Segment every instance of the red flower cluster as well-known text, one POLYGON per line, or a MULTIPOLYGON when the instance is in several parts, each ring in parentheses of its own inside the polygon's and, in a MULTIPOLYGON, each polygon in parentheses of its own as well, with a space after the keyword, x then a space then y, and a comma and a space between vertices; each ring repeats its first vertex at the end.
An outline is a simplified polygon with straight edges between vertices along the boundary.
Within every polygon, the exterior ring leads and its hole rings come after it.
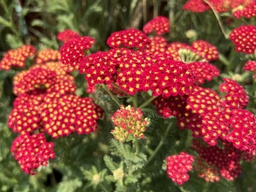
POLYGON ((174 42, 170 43, 167 47, 167 51, 170 53, 174 60, 179 61, 181 61, 181 57, 179 51, 183 49, 187 50, 191 50, 191 47, 188 45, 184 43, 177 42, 174 42))
POLYGON ((29 91, 36 90, 44 90, 48 92, 49 93, 51 92, 63 94, 69 92, 73 92, 77 89, 76 88, 73 76, 68 75, 64 69, 62 69, 62 64, 59 62, 50 62, 43 65, 36 65, 25 71, 23 71, 14 77, 14 93, 17 95, 25 93, 29 91))
POLYGON ((96 41, 92 38, 88 36, 80 36, 82 37, 72 38, 68 41, 60 48, 61 60, 62 63, 68 65, 70 65, 75 68, 78 68, 81 61, 85 56, 85 55, 84 51, 90 49, 95 42, 96 41))
POLYGON ((43 94, 37 91, 32 94, 23 94, 16 98, 14 102, 14 106, 9 116, 8 121, 8 125, 14 132, 18 132, 22 135, 29 133, 29 134, 34 132, 35 130, 39 130, 41 127, 40 123, 41 119, 39 112, 39 108, 41 103, 43 100, 43 94))
POLYGON ((256 15, 256 2, 253 2, 249 4, 247 6, 240 8, 239 6, 238 9, 233 12, 233 16, 236 18, 238 18, 238 19, 243 17, 248 18, 255 17, 256 15))
POLYGON ((241 52, 249 54, 253 54, 255 52, 256 48, 256 43, 255 45, 256 39, 256 35, 255 37, 256 31, 256 27, 252 25, 247 25, 249 26, 243 25, 239 27, 234 29, 230 34, 230 40, 235 44, 235 48, 237 52, 241 52))
POLYGON ((72 30, 68 29, 63 31, 62 31, 57 34, 57 39, 65 43, 71 39, 73 38, 77 38, 81 36, 76 32, 72 30))
POLYGON ((38 50, 37 56, 35 62, 37 64, 43 64, 50 61, 59 61, 60 59, 60 54, 58 50, 48 49, 49 48, 43 50, 39 51, 38 50))
POLYGON ((20 167, 24 172, 28 174, 33 175, 37 172, 34 171, 40 166, 47 166, 48 164, 48 160, 54 158, 55 154, 53 150, 54 144, 51 142, 48 143, 45 138, 44 134, 40 133, 39 134, 31 135, 27 134, 18 136, 13 142, 12 144, 11 151, 13 155, 20 165, 20 167))
POLYGON ((25 66, 25 63, 27 59, 28 58, 35 55, 36 51, 36 50, 33 46, 29 45, 24 45, 17 49, 10 50, 7 52, 6 52, 4 56, 0 62, 0 69, 3 70, 10 70, 12 66, 13 67, 19 67, 21 68, 25 66))
POLYGON ((193 12, 204 12, 210 9, 209 3, 212 6, 215 11, 219 13, 222 12, 227 12, 231 10, 236 9, 241 6, 243 7, 246 6, 254 1, 255 0, 209 0, 206 2, 203 0, 189 0, 184 4, 183 9, 185 10, 189 10, 193 12))
POLYGON ((108 37, 107 41, 107 45, 112 48, 119 48, 124 47, 132 49, 134 48, 143 49, 148 47, 150 43, 150 39, 146 36, 146 34, 141 31, 137 29, 128 29, 124 30, 112 33, 110 37, 108 37))
POLYGON ((210 9, 209 5, 207 4, 202 0, 189 0, 183 5, 183 9, 186 10, 188 10, 194 12, 204 12, 210 9))
POLYGON ((118 109, 111 118, 115 126, 114 130, 110 132, 115 136, 113 137, 121 142, 125 142, 132 140, 136 138, 144 139, 144 133, 146 129, 146 127, 150 124, 150 120, 148 119, 147 118, 143 119, 143 114, 141 110, 139 108, 135 109, 134 107, 128 106, 127 107, 121 106, 119 111, 118 109))
POLYGON ((149 52, 155 55, 157 55, 161 53, 165 53, 169 54, 169 52, 167 50, 167 41, 164 37, 160 36, 155 36, 157 37, 151 37, 150 40, 151 40, 149 48, 144 51, 149 52))
POLYGON ((195 81, 194 76, 192 72, 187 65, 182 62, 171 60, 163 60, 158 62, 158 64, 153 65, 145 71, 142 77, 144 77, 143 89, 144 91, 148 90, 152 90, 152 92, 153 96, 157 96, 161 95, 165 98, 167 98, 171 96, 176 96, 180 95, 180 96, 188 94, 192 92, 195 81))
POLYGON ((197 84, 203 84, 205 80, 209 81, 213 79, 216 75, 216 77, 221 75, 217 67, 215 67, 215 66, 205 62, 192 62, 188 64, 189 67, 193 72, 195 76, 197 84))
POLYGON ((250 60, 246 62, 244 68, 244 70, 249 71, 256 72, 256 61, 255 61, 250 60))
POLYGON ((169 19, 165 17, 161 16, 158 16, 154 18, 144 25, 143 30, 146 34, 149 34, 154 31, 156 32, 156 35, 161 35, 165 33, 168 33, 169 32, 170 24, 169 19))
POLYGON ((232 79, 224 78, 224 84, 223 82, 220 86, 220 91, 223 92, 227 92, 224 103, 225 104, 227 108, 231 109, 242 108, 240 109, 245 108, 249 101, 249 99, 244 90, 243 87, 238 84, 233 80, 232 79))
POLYGON ((250 112, 246 110, 242 109, 234 109, 229 120, 229 123, 232 130, 225 136, 226 140, 232 143, 233 143, 234 147, 241 150, 251 152, 249 151, 254 151, 256 148, 256 129, 255 131, 256 123, 256 116, 250 112))
POLYGON ((180 152, 180 153, 181 154, 177 155, 168 156, 166 159, 167 168, 166 168, 168 176, 168 177, 172 179, 172 181, 179 185, 181 185, 187 181, 189 180, 189 176, 187 173, 187 172, 192 170, 192 164, 194 161, 194 157, 184 152, 180 152))
MULTIPOLYGON (((218 181, 220 176, 229 180, 233 180, 238 177, 241 171, 240 161, 242 157, 242 152, 232 146, 232 144, 227 142, 223 142, 223 146, 222 147, 214 146, 206 146, 199 142, 194 142, 193 144, 193 148, 197 151, 198 155, 198 161, 196 161, 197 165, 195 166, 197 171, 199 171, 199 176, 203 177, 207 174, 203 171, 211 171, 212 174, 210 178, 211 182, 218 181), (205 167, 205 169, 198 170, 199 167, 205 167)), ((208 175, 204 178, 209 180, 208 175)))
POLYGON ((45 99, 45 102, 41 105, 40 112, 42 119, 42 123, 45 131, 54 138, 56 138, 70 135, 71 133, 76 131, 79 134, 88 134, 96 131, 97 125, 96 120, 101 116, 97 112, 96 107, 91 98, 81 98, 77 96, 73 95, 65 95, 60 98, 49 98, 45 99))

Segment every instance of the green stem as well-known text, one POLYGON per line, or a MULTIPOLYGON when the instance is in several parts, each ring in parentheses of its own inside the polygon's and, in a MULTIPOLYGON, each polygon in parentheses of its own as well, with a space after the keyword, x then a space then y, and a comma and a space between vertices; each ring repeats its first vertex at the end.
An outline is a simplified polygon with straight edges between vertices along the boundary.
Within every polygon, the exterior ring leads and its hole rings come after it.
POLYGON ((120 103, 117 97, 114 95, 112 93, 107 87, 106 85, 103 85, 103 87, 105 90, 116 104, 120 107, 121 104, 120 103))
POLYGON ((211 3, 207 0, 203 0, 205 3, 209 5, 209 6, 212 10, 216 18, 218 23, 225 38, 228 39, 229 38, 224 29, 224 27, 218 14, 215 10, 211 3))
POLYGON ((137 97, 137 93, 132 97, 133 105, 136 109, 138 106, 137 97))
POLYGON ((224 65, 229 66, 230 62, 228 60, 224 55, 220 54, 219 55, 219 59, 224 65))
POLYGON ((134 142, 135 144, 135 155, 138 155, 139 153, 139 140, 136 138, 134 142))
POLYGON ((156 97, 153 96, 151 97, 137 108, 142 108, 146 106, 152 102, 150 101, 153 101, 156 97))
POLYGON ((164 143, 164 139, 165 140, 167 136, 169 131, 170 131, 171 125, 172 127, 173 122, 171 121, 168 126, 163 137, 162 136, 161 140, 151 156, 149 158, 146 164, 146 166, 151 162, 161 148, 164 143))

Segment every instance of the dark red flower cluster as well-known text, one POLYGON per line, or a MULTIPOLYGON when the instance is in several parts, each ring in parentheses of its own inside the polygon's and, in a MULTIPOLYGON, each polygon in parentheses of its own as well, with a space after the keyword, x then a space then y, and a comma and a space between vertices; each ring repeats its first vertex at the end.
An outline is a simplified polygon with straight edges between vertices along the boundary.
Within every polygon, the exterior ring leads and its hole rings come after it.
POLYGON ((243 17, 248 18, 255 17, 256 15, 256 2, 253 2, 247 5, 248 6, 242 7, 241 8, 239 7, 233 12, 233 16, 236 18, 238 18, 238 19, 243 17))
POLYGON ((156 32, 156 35, 161 35, 165 33, 168 33, 170 28, 170 23, 168 18, 162 16, 158 16, 154 18, 144 25, 143 30, 146 34, 149 34, 154 31, 156 32))
POLYGON ((70 65, 75 68, 78 68, 81 61, 85 56, 84 50, 85 51, 89 49, 90 49, 95 42, 96 41, 92 38, 88 36, 80 36, 82 37, 72 38, 65 43, 64 44, 60 49, 61 59, 61 61, 63 64, 70 65))
MULTIPOLYGON (((195 166, 197 171, 199 169, 196 167, 205 167, 204 171, 204 169, 199 170, 199 176, 203 177, 207 174, 202 172, 205 171, 209 171, 210 170, 212 174, 213 174, 211 178, 211 182, 218 181, 220 176, 229 180, 233 180, 238 177, 239 173, 240 175, 241 169, 240 163, 242 156, 242 152, 235 148, 234 148, 232 144, 227 142, 223 142, 223 146, 222 147, 216 146, 206 146, 199 142, 193 142, 193 148, 197 151, 198 155, 198 161, 196 161, 197 165, 195 166)), ((209 180, 208 175, 204 178, 209 180)))
POLYGON ((150 43, 150 39, 146 36, 146 34, 141 31, 137 29, 135 29, 131 28, 133 29, 128 29, 112 33, 110 37, 108 37, 107 41, 107 45, 112 48, 119 48, 124 47, 132 49, 134 48, 143 49, 148 47, 150 43))
POLYGON ((217 67, 215 67, 215 66, 205 62, 192 62, 188 64, 189 67, 193 72, 194 73, 197 84, 203 84, 205 80, 209 81, 213 79, 215 77, 220 76, 220 73, 217 67))
POLYGON ((24 172, 28 174, 33 175, 37 172, 34 171, 40 166, 47 166, 49 161, 47 160, 55 158, 55 154, 53 150, 54 146, 55 145, 51 142, 47 142, 45 138, 44 134, 40 133, 38 134, 31 135, 27 134, 21 135, 16 138, 13 142, 11 147, 11 151, 13 155, 18 162, 20 166, 20 167, 24 172))
POLYGON ((7 52, 6 52, 4 56, 0 62, 0 70, 10 70, 12 66, 13 67, 17 67, 21 68, 25 66, 25 63, 27 59, 28 58, 35 55, 36 51, 36 50, 33 46, 29 45, 24 45, 17 49, 10 50, 7 52))
POLYGON ((256 148, 256 129, 255 131, 256 123, 256 116, 250 112, 246 110, 242 109, 234 109, 232 112, 229 122, 231 128, 230 132, 226 135, 225 139, 230 142, 233 143, 234 147, 243 151, 248 151, 250 154, 250 152, 255 150, 256 148))
POLYGON ((252 54, 255 52, 256 48, 256 43, 255 45, 256 39, 256 35, 255 37, 256 31, 256 27, 252 25, 243 25, 239 27, 234 29, 230 34, 229 36, 231 41, 235 44, 235 48, 237 52, 240 52, 248 54, 252 54))
POLYGON ((57 39, 65 43, 71 39, 73 38, 77 38, 81 36, 76 32, 72 30, 68 29, 63 31, 62 31, 57 34, 57 39))
POLYGON ((118 110, 112 115, 111 120, 112 120, 114 125, 115 125, 114 130, 111 131, 115 138, 121 142, 129 141, 134 139, 137 138, 144 139, 144 133, 146 129, 146 127, 150 124, 150 120, 147 118, 143 118, 143 113, 140 108, 135 109, 135 108, 130 106, 125 107, 121 105, 120 110, 118 110))
POLYGON ((232 109, 241 108, 245 108, 249 101, 249 99, 244 90, 243 87, 233 80, 228 78, 224 78, 224 84, 223 82, 220 86, 220 91, 222 92, 226 92, 224 103, 226 108, 232 109))
POLYGON ((37 56, 35 62, 37 64, 43 64, 50 61, 59 61, 60 59, 60 54, 58 50, 48 49, 49 48, 43 50, 39 51, 38 50, 37 56))
POLYGON ((180 154, 179 155, 175 155, 169 156, 166 158, 166 169, 168 177, 172 179, 172 181, 179 185, 181 185, 185 183, 185 182, 189 180, 189 176, 187 173, 187 172, 192 170, 192 163, 194 162, 194 158, 193 156, 188 154, 185 152, 180 152, 180 154))
POLYGON ((91 98, 81 98, 77 96, 73 95, 65 95, 60 98, 49 98, 45 99, 45 102, 41 105, 40 112, 42 118, 42 122, 44 129, 44 131, 48 133, 51 137, 56 138, 67 136, 76 131, 79 134, 88 134, 96 131, 97 125, 96 120, 100 117, 96 111, 96 107, 91 98))

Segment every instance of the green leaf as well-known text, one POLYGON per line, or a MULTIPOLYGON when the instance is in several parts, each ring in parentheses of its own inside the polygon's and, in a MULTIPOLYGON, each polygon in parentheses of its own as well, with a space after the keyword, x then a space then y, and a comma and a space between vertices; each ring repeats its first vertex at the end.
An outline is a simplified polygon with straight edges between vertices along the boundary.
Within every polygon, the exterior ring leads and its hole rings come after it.
POLYGON ((19 47, 23 45, 23 44, 20 39, 16 36, 11 34, 7 34, 6 36, 6 40, 9 46, 13 49, 19 48, 19 47))
POLYGON ((11 23, 7 20, 4 18, 0 16, 0 24, 2 24, 4 26, 9 28, 10 26, 11 28, 11 23))
POLYGON ((62 181, 59 185, 57 189, 57 192, 75 192, 78 187, 79 189, 82 185, 82 182, 77 178, 74 179, 66 181, 62 181))
POLYGON ((103 158, 106 165, 111 171, 112 172, 116 170, 119 166, 117 163, 115 163, 111 157, 107 155, 105 155, 104 158, 103 158))

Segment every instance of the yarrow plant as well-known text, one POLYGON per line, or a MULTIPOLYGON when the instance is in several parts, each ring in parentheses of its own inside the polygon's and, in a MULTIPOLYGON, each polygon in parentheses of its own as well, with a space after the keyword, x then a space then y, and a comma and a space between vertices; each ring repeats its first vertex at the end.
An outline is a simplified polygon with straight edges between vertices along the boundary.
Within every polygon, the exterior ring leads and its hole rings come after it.
MULTIPOLYGON (((156 16, 139 29, 129 28, 113 32, 106 40, 107 49, 100 49, 97 43, 97 38, 80 34, 70 29, 62 30, 56 36, 60 50, 48 48, 36 48, 31 45, 24 45, 19 48, 7 51, 0 62, 0 69, 6 72, 15 71, 12 81, 12 91, 15 96, 7 122, 8 126, 17 136, 10 147, 11 153, 23 172, 29 175, 42 175, 47 172, 60 171, 64 181, 73 178, 66 189, 60 184, 59 191, 68 191, 74 184, 74 190, 115 191, 157 191, 161 187, 161 191, 211 191, 216 186, 216 190, 222 190, 221 182, 228 185, 242 177, 245 162, 253 162, 256 155, 256 120, 253 97, 254 83, 256 75, 256 27, 253 23, 255 16, 255 2, 251 0, 242 1, 220 0, 188 0, 183 6, 183 12, 196 12, 201 15, 211 11, 219 25, 218 29, 231 49, 221 53, 223 46, 214 42, 210 42, 199 33, 195 39, 188 37, 188 41, 173 39, 176 23, 170 23, 169 17, 156 16), (232 67, 237 61, 226 58, 225 54, 240 58, 244 61, 244 66, 232 67), (232 21, 226 29, 222 22, 228 14, 232 21), (237 19, 241 22, 251 23, 236 25, 237 19), (67 171, 73 167, 78 176, 74 173, 67 171), (229 71, 225 73, 226 67, 229 71)), ((231 186, 227 191, 233 191, 231 186)))

